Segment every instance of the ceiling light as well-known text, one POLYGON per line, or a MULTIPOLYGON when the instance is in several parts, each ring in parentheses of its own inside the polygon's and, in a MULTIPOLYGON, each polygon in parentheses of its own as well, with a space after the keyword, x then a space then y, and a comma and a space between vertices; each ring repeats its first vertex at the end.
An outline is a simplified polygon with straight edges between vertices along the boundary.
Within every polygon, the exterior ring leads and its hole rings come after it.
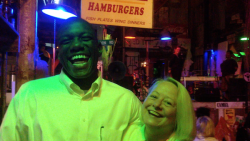
POLYGON ((245 41, 250 39, 246 37, 245 37, 240 38, 241 41, 245 41))
POLYGON ((130 39, 135 39, 136 36, 135 29, 131 28, 127 29, 129 30, 125 30, 125 37, 123 38, 130 39))
POLYGON ((166 29, 164 29, 161 33, 161 40, 171 40, 171 36, 169 31, 166 29))
POLYGON ((161 40, 170 40, 172 38, 170 37, 162 37, 161 40))
POLYGON ((76 14, 75 10, 68 6, 60 4, 49 4, 45 6, 42 11, 44 13, 51 16, 62 19, 67 19, 71 17, 77 17, 76 14))

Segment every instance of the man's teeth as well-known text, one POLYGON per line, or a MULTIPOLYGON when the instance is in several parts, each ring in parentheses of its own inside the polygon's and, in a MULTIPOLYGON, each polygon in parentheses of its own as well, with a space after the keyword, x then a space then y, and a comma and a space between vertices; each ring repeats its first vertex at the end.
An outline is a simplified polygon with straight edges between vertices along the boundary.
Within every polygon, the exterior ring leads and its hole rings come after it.
POLYGON ((158 113, 154 111, 149 111, 149 114, 151 114, 158 117, 162 117, 163 116, 158 113))
POLYGON ((71 60, 80 59, 87 59, 89 58, 85 55, 75 55, 77 56, 73 56, 71 60))

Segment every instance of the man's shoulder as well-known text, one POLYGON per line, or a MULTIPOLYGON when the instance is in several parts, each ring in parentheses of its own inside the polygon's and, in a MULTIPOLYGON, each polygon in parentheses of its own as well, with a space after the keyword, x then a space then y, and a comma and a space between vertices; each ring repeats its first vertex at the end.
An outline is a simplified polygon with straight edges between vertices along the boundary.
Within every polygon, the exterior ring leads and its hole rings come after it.
POLYGON ((113 82, 103 79, 103 81, 106 87, 110 87, 112 89, 118 89, 126 91, 131 91, 113 82))
POLYGON ((17 92, 18 97, 21 98, 29 97, 31 98, 36 95, 42 94, 46 94, 44 92, 48 93, 49 92, 53 89, 53 91, 55 87, 56 88, 59 83, 60 83, 58 79, 59 79, 58 76, 50 76, 52 77, 43 78, 29 81, 21 85, 21 86, 17 92))
POLYGON ((225 63, 229 61, 227 59, 222 62, 223 63, 225 63))
POLYGON ((46 86, 51 86, 55 85, 56 82, 59 82, 59 77, 57 74, 56 76, 52 76, 44 78, 40 78, 35 80, 32 80, 27 82, 22 85, 24 87, 40 87, 44 88, 46 86))
POLYGON ((225 65, 231 64, 233 62, 237 62, 233 59, 227 59, 223 61, 222 64, 225 65))
POLYGON ((104 87, 104 88, 114 92, 127 93, 135 94, 130 90, 125 88, 113 82, 103 79, 104 87))
POLYGON ((102 93, 106 98, 108 97, 112 97, 113 102, 114 101, 122 100, 122 102, 120 101, 119 104, 123 104, 132 106, 137 107, 136 109, 141 106, 141 102, 139 100, 132 91, 112 82, 108 81, 103 79, 103 84, 101 89, 102 93), (128 104, 129 103, 131 104, 128 104))

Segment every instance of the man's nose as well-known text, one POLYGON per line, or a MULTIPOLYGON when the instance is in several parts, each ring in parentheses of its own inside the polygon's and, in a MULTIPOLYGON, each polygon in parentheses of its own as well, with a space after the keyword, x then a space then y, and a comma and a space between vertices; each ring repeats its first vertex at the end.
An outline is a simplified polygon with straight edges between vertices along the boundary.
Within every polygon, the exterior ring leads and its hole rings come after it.
POLYGON ((81 43, 78 38, 75 38, 71 46, 71 51, 77 51, 84 50, 84 47, 82 47, 81 43))

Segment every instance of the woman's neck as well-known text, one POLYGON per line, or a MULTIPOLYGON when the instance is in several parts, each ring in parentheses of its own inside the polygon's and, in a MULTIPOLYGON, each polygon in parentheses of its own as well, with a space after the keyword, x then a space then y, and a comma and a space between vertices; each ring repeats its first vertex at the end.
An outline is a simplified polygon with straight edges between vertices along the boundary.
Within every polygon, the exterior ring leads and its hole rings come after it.
POLYGON ((173 128, 156 128, 158 127, 154 128, 148 127, 146 125, 145 129, 145 133, 146 141, 166 141, 172 134, 174 130, 173 128))

